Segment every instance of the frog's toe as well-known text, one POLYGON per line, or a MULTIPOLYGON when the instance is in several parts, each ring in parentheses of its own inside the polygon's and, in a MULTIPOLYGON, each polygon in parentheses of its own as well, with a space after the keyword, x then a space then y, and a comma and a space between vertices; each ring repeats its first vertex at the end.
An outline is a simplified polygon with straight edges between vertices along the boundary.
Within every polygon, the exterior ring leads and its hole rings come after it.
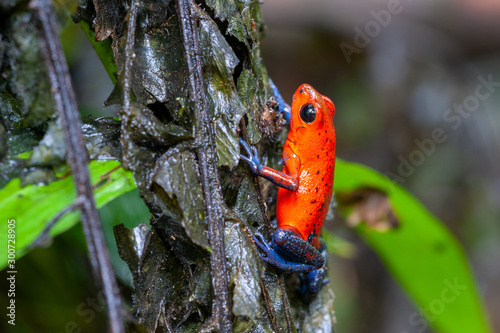
POLYGON ((240 158, 247 162, 247 163, 254 174, 259 174, 259 169, 261 165, 258 155, 257 149, 253 146, 249 146, 245 141, 240 138, 239 137, 239 141, 241 145, 242 145, 246 152, 247 156, 240 154, 240 158))
POLYGON ((268 255, 269 252, 273 251, 271 247, 269 245, 265 240, 262 234, 258 232, 257 232, 253 235, 253 239, 257 247, 267 255, 268 255))
POLYGON ((250 146, 241 138, 239 138, 239 142, 243 147, 249 156, 253 155, 251 153, 250 146))
POLYGON ((322 287, 330 281, 326 278, 326 269, 322 268, 306 273, 300 275, 301 283, 300 292, 303 299, 309 301, 318 294, 322 287))
POLYGON ((253 146, 249 147, 251 148, 253 155, 254 156, 258 158, 258 153, 257 149, 253 146))

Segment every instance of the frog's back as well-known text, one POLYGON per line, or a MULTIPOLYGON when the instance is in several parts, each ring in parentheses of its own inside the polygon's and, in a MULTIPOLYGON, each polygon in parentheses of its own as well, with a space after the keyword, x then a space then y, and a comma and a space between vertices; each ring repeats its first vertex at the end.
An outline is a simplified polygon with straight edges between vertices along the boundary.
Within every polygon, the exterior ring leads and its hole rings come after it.
MULTIPOLYGON (((307 240, 311 243, 315 242, 321 233, 322 227, 326 217, 332 196, 333 190, 334 171, 335 163, 335 146, 330 142, 326 142, 315 155, 316 160, 307 160, 301 166, 299 182, 299 187, 297 191, 291 191, 279 187, 277 207, 277 217, 279 227, 291 226, 299 232, 302 239, 307 240)), ((284 168, 283 172, 287 172, 284 168)))

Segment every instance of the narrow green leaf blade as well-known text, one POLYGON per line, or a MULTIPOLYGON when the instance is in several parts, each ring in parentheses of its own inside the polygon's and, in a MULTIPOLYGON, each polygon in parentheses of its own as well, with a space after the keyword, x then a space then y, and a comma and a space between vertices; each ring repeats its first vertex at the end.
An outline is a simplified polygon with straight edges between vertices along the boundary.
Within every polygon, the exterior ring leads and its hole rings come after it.
POLYGON ((371 187, 386 193, 400 223, 399 227, 382 232, 371 229, 364 223, 355 228, 365 241, 375 250, 390 272, 418 305, 419 312, 409 315, 408 322, 417 329, 426 325, 422 319, 424 315, 437 332, 448 333, 486 333, 491 331, 477 288, 464 252, 459 243, 436 217, 429 212, 412 196, 400 186, 383 175, 369 168, 337 159, 336 166, 335 189, 336 195, 350 193, 360 188, 371 187))
POLYGON ((111 38, 107 38, 106 40, 102 41, 96 41, 94 31, 89 27, 88 23, 84 20, 80 20, 78 23, 89 40, 91 44, 102 63, 106 71, 114 84, 116 84, 117 80, 117 66, 115 62, 114 57, 112 46, 111 38))
MULTIPOLYGON (((27 252, 27 247, 41 234, 47 223, 53 219, 59 212, 73 203, 76 197, 72 174, 62 179, 45 186, 29 185, 21 188, 19 178, 11 180, 0 192, 0 213, 2 217, 0 227, 0 248, 7 249, 8 235, 8 220, 15 220, 15 243, 8 243, 15 246, 17 260, 27 252)), ((131 173, 121 168, 119 161, 92 161, 89 166, 90 175, 97 207, 101 207, 115 198, 135 188, 135 184, 131 173)), ((51 230, 50 235, 55 236, 69 229, 79 221, 80 213, 75 211, 67 214, 57 222, 51 230)), ((0 270, 7 266, 7 257, 3 255, 0 259, 0 270)))

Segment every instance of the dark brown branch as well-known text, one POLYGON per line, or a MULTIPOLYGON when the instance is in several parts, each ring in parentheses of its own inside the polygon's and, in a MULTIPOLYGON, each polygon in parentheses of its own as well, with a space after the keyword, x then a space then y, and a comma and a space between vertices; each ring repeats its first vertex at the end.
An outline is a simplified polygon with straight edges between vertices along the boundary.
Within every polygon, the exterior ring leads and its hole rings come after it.
POLYGON ((58 36, 55 25, 56 20, 51 0, 35 0, 30 3, 30 7, 35 10, 40 25, 39 30, 42 42, 41 46, 54 100, 63 129, 67 147, 67 160, 74 176, 74 180, 78 198, 83 198, 81 205, 82 224, 87 243, 91 265, 94 276, 103 289, 107 303, 107 308, 110 319, 110 332, 117 333, 124 332, 121 310, 121 301, 105 242, 98 212, 95 205, 88 170, 88 156, 81 129, 81 121, 74 92, 67 65, 58 36))
POLYGON ((287 324, 287 328, 289 333, 293 332, 291 320, 290 315, 290 306, 288 296, 286 290, 284 279, 284 274, 280 273, 278 280, 280 285, 280 288, 282 292, 282 299, 284 306, 285 313, 287 324))
MULTIPOLYGON (((122 122, 122 133, 125 133, 123 126, 128 126, 130 119, 130 105, 131 91, 130 84, 131 78, 132 56, 134 52, 134 47, 136 24, 137 17, 138 5, 136 0, 132 0, 130 6, 126 40, 122 82, 123 84, 123 113, 121 118, 122 122)), ((126 138, 122 134, 122 140, 126 138)), ((122 147, 126 147, 125 146, 122 141, 122 147)))
POLYGON ((184 51, 188 72, 190 97, 194 107, 197 137, 201 144, 196 150, 207 214, 208 232, 209 243, 212 249, 211 258, 211 270, 215 296, 212 315, 216 316, 220 332, 232 332, 231 316, 225 251, 224 244, 224 233, 223 202, 218 170, 217 156, 215 146, 215 136, 212 122, 210 118, 206 90, 203 78, 198 32, 195 22, 195 13, 196 5, 190 0, 177 0, 177 7, 184 46, 184 51))
POLYGON ((266 285, 263 279, 260 279, 260 284, 265 303, 268 316, 271 322, 271 324, 275 332, 279 332, 279 328, 277 324, 276 317, 276 312, 272 302, 270 299, 268 290, 266 285))

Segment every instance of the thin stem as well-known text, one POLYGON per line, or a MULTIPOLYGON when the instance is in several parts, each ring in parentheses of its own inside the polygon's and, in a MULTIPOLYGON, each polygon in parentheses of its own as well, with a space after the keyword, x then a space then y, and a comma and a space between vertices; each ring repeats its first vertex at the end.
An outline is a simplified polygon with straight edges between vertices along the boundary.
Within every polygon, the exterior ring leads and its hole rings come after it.
POLYGON ((57 222, 64 216, 68 213, 81 207, 82 200, 81 198, 77 198, 70 206, 68 206, 59 212, 45 227, 41 234, 30 244, 29 249, 32 249, 41 245, 41 244, 47 237, 50 231, 57 222))
POLYGON ((128 153, 131 138, 128 129, 130 125, 131 117, 131 70, 133 65, 135 36, 138 7, 138 3, 136 0, 132 0, 130 6, 128 18, 126 41, 123 64, 123 70, 121 79, 123 87, 123 99, 122 104, 123 108, 120 115, 121 121, 121 133, 120 141, 123 153, 122 163, 124 167, 128 167, 128 153))
POLYGON ((275 332, 279 332, 279 328, 277 324, 276 317, 276 312, 272 302, 270 299, 268 290, 266 285, 262 278, 261 278, 260 283, 260 284, 262 292, 266 306, 267 313, 271 322, 272 327, 275 332))
POLYGON ((131 76, 131 68, 133 64, 132 61, 134 53, 134 49, 135 35, 137 16, 138 8, 138 4, 136 0, 132 0, 130 7, 127 28, 127 33, 126 40, 122 82, 123 84, 123 111, 122 122, 127 123, 131 114, 130 109, 131 87, 130 89, 131 76))
POLYGON ((289 333, 293 332, 292 331, 292 325, 290 315, 290 306, 288 296, 286 292, 286 290, 284 280, 284 274, 280 273, 278 279, 282 293, 282 297, 285 313, 285 315, 287 323, 287 328, 289 333))
POLYGON ((88 155, 81 130, 81 120, 68 68, 56 30, 55 24, 56 20, 51 0, 33 0, 29 5, 35 12, 40 23, 39 30, 42 42, 41 46, 50 83, 54 101, 62 125, 67 147, 67 161, 72 171, 78 198, 82 198, 81 206, 82 218, 82 224, 88 248, 90 262, 94 276, 103 289, 107 305, 108 314, 110 319, 109 330, 113 333, 120 333, 124 332, 121 310, 121 300, 106 245, 98 212, 95 205, 88 170, 88 155))
POLYGON ((195 21, 197 6, 190 0, 177 0, 177 9, 179 17, 184 47, 184 53, 188 71, 188 83, 190 99, 194 108, 197 137, 201 145, 196 150, 207 216, 209 242, 212 249, 211 258, 211 273, 215 296, 212 313, 218 319, 219 331, 224 332, 232 332, 231 316, 224 239, 224 226, 222 193, 218 171, 217 155, 215 147, 215 135, 208 107, 208 101, 205 84, 203 80, 202 65, 200 54, 200 47, 197 27, 195 21))

